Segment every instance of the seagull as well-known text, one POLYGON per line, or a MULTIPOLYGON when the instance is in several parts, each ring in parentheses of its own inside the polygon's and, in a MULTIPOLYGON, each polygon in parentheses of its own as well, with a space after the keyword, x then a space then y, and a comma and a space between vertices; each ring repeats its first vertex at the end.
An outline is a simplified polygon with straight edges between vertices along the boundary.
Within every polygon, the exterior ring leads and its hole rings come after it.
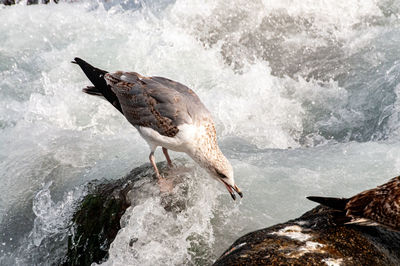
POLYGON ((167 150, 186 153, 213 177, 224 185, 234 200, 236 199, 235 190, 241 198, 243 194, 234 182, 233 169, 230 163, 221 151, 218 145, 215 127, 211 114, 203 104, 193 90, 178 82, 162 77, 147 77, 135 72, 129 72, 119 71, 112 73, 96 68, 78 57, 72 63, 78 64, 93 85, 82 89, 87 94, 103 97, 115 107, 137 130, 150 147, 149 159, 161 186, 165 181, 156 166, 154 154, 157 147, 161 147, 169 166, 173 165, 167 150))
POLYGON ((355 223, 365 225, 381 225, 396 231, 400 231, 400 176, 393 178, 388 182, 373 189, 367 190, 349 198, 311 197, 307 197, 309 200, 314 201, 337 210, 343 211, 347 217, 351 219, 349 223, 351 224, 355 223))

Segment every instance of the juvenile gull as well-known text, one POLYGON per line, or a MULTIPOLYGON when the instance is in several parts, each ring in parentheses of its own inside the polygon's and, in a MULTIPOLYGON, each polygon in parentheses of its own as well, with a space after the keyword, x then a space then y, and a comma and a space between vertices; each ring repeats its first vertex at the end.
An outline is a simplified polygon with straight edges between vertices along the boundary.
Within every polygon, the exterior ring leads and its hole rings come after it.
POLYGON ((165 183, 164 179, 160 174, 155 163, 154 152, 160 145, 170 167, 172 163, 168 153, 168 149, 186 153, 202 167, 208 171, 210 175, 225 185, 231 196, 235 200, 234 190, 242 197, 242 191, 235 185, 232 166, 222 153, 218 146, 215 128, 211 114, 192 90, 184 85, 163 77, 146 77, 134 72, 127 72, 119 71, 112 73, 96 68, 79 58, 75 58, 72 62, 79 65, 93 85, 83 89, 85 93, 103 97, 122 113, 126 118, 138 131, 148 144, 151 150, 149 158, 160 184, 165 183))
POLYGON ((351 219, 349 223, 357 223, 367 225, 372 225, 379 224, 397 231, 400 231, 400 176, 398 176, 386 183, 373 189, 367 190, 349 198, 310 197, 306 197, 310 200, 317 202, 321 204, 344 212, 345 215, 351 219))

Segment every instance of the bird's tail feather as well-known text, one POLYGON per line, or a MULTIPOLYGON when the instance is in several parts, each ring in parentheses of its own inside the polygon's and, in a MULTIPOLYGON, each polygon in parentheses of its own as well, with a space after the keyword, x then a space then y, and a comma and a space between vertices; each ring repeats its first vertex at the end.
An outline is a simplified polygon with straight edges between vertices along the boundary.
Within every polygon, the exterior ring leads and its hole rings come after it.
POLYGON ((348 201, 348 199, 344 198, 323 197, 314 196, 310 196, 306 198, 308 199, 334 209, 339 210, 345 210, 346 205, 348 201))
POLYGON ((95 86, 89 86, 82 91, 91 95, 103 96, 116 108, 122 113, 122 109, 116 94, 112 91, 110 86, 105 82, 104 75, 109 72, 94 67, 85 61, 77 57, 76 57, 72 63, 79 65, 87 77, 92 83, 95 86))

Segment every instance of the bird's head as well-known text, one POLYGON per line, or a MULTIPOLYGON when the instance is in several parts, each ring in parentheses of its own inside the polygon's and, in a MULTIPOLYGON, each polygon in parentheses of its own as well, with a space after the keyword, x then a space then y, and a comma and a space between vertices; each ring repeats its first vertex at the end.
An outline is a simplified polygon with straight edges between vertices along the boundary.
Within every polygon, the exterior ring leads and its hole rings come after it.
POLYGON ((230 194, 233 200, 236 200, 236 196, 234 192, 238 193, 238 194, 242 199, 243 195, 239 188, 236 186, 233 175, 233 169, 231 165, 228 160, 224 157, 223 156, 224 159, 220 161, 211 169, 211 173, 213 176, 215 178, 223 184, 224 184, 226 188, 230 194))

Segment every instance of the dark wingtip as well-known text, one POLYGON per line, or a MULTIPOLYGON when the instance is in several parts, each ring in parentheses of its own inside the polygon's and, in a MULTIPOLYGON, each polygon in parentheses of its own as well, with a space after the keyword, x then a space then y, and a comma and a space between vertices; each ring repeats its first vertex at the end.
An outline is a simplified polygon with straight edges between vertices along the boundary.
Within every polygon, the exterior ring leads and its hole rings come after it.
POLYGON ((325 197, 315 196, 307 196, 306 198, 311 201, 316 202, 321 204, 325 203, 325 199, 326 199, 325 197))
POLYGON ((71 61, 71 63, 78 64, 79 66, 79 64, 84 62, 87 63, 85 61, 78 57, 75 57, 74 60, 71 61))
POLYGON ((306 198, 309 200, 313 201, 331 208, 339 210, 344 210, 348 201, 348 199, 344 198, 325 197, 313 196, 307 196, 306 198))
POLYGON ((104 75, 109 72, 95 67, 91 65, 79 57, 75 57, 73 63, 78 64, 89 80, 91 81, 95 88, 94 89, 90 86, 89 88, 84 89, 84 92, 94 95, 100 95, 100 93, 117 109, 123 114, 118 98, 115 94, 107 84, 104 78, 104 75))

